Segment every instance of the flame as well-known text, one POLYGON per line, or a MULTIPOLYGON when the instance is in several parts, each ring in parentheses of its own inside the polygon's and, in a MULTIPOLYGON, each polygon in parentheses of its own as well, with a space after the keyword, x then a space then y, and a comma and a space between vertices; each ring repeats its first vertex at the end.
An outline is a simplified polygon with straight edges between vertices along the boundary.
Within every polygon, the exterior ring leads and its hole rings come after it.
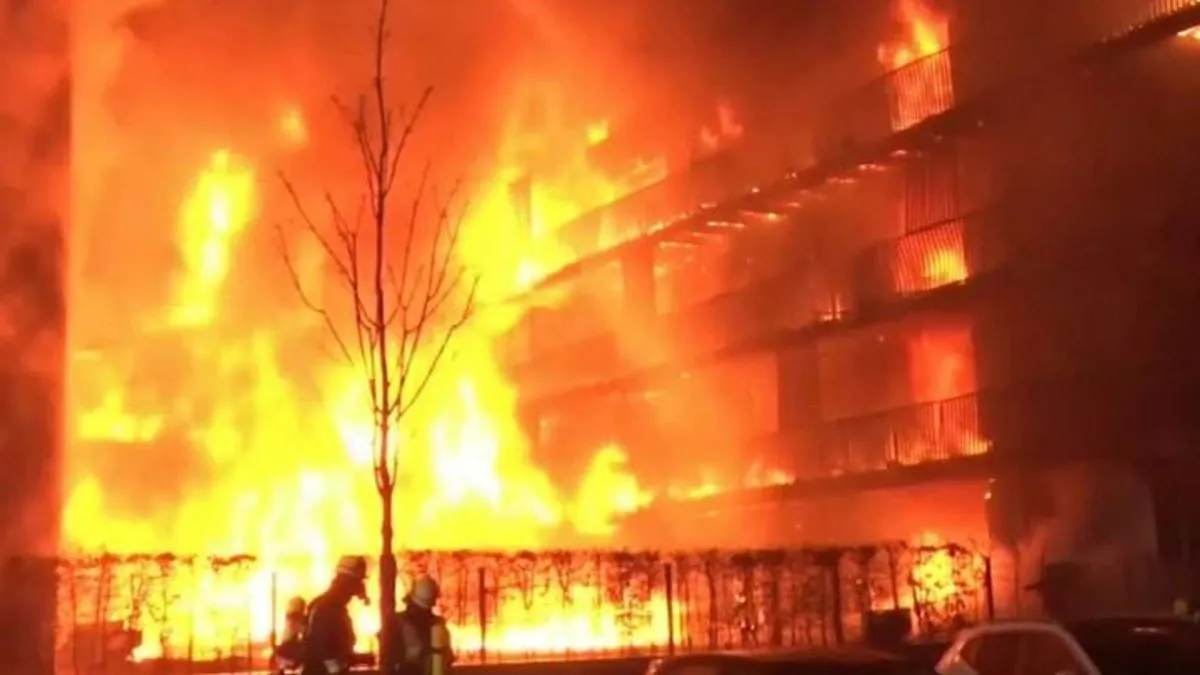
POLYGON ((898 0, 895 9, 897 17, 906 28, 904 39, 886 42, 877 48, 877 59, 890 73, 926 59, 902 76, 891 79, 891 123, 893 131, 899 131, 912 126, 932 115, 944 112, 954 105, 953 83, 948 71, 930 57, 946 49, 949 44, 949 21, 920 0, 898 0))
POLYGON ((297 148, 306 145, 309 139, 308 127, 301 110, 295 106, 287 106, 279 119, 279 132, 285 144, 290 147, 297 148))
POLYGON ((699 470, 699 480, 687 484, 677 483, 668 487, 667 496, 672 499, 682 501, 701 499, 742 487, 760 488, 792 484, 795 480, 795 474, 781 469, 770 467, 760 458, 751 462, 750 466, 740 481, 723 479, 719 473, 710 467, 702 466, 699 470))
POLYGON ((925 262, 925 278, 930 288, 938 287, 961 282, 966 280, 968 276, 965 259, 962 251, 943 248, 939 248, 930 253, 925 262))
POLYGON ((636 478, 628 470, 628 457, 621 447, 611 443, 601 448, 593 458, 577 495, 576 509, 573 518, 575 529, 582 534, 608 536, 615 533, 614 516, 632 513, 649 505, 654 500, 654 494, 640 486, 636 478), (605 506, 598 509, 596 505, 605 506))
POLYGON ((921 589, 922 602, 934 605, 943 604, 963 595, 967 591, 978 591, 978 584, 974 584, 971 588, 962 588, 963 584, 981 578, 983 560, 975 559, 966 575, 957 570, 955 557, 945 545, 946 541, 935 532, 924 532, 913 541, 917 547, 926 550, 912 566, 911 577, 912 584, 921 589))
POLYGON ((738 119, 735 111, 731 105, 723 101, 717 104, 716 115, 717 119, 715 127, 706 126, 702 127, 699 138, 700 144, 705 151, 712 152, 717 151, 728 142, 734 142, 740 139, 744 133, 744 127, 738 119))
POLYGON ((927 530, 909 540, 909 550, 912 557, 907 579, 897 579, 897 592, 893 594, 874 594, 870 602, 873 611, 903 609, 912 612, 922 611, 934 614, 953 613, 962 611, 958 604, 964 597, 977 596, 983 590, 985 563, 981 555, 963 551, 956 554, 940 534, 927 530), (906 586, 907 592, 899 591, 906 586))
POLYGON ((230 248, 234 239, 246 228, 254 216, 254 173, 232 156, 228 150, 222 149, 215 152, 183 205, 181 218, 182 226, 180 246, 184 267, 177 289, 177 300, 173 320, 178 323, 195 325, 211 322, 216 314, 219 299, 216 295, 230 269, 230 248))
POLYGON ((588 125, 586 129, 586 138, 589 145, 598 145, 608 140, 610 133, 610 126, 608 120, 599 120, 588 125))
MULTIPOLYGON (((64 514, 64 540, 71 551, 127 553, 164 550, 183 555, 253 553, 259 562, 236 580, 203 570, 165 583, 175 612, 199 618, 191 634, 169 630, 145 617, 135 619, 143 638, 134 655, 140 661, 186 650, 198 657, 221 655, 234 622, 261 648, 285 610, 275 598, 311 597, 325 588, 339 554, 377 550, 379 506, 370 475, 372 423, 361 372, 309 356, 308 347, 324 330, 302 307, 272 308, 269 318, 246 317, 261 270, 239 262, 264 224, 263 165, 232 146, 216 150, 196 168, 196 177, 179 210, 176 265, 168 301, 142 304, 115 345, 72 344, 78 387, 71 412, 70 484, 64 514), (161 366, 152 383, 127 364, 141 357, 161 366)), ((396 505, 400 547, 534 549, 552 544, 558 532, 603 539, 614 534, 616 516, 646 506, 654 497, 629 469, 625 450, 614 442, 599 447, 573 495, 556 486, 533 460, 517 411, 518 389, 497 359, 497 344, 525 310, 501 303, 578 255, 555 236, 563 223, 662 176, 666 165, 656 158, 629 177, 608 177, 590 166, 586 150, 608 137, 607 122, 576 128, 552 119, 533 126, 514 113, 506 123, 491 179, 484 184, 464 227, 460 262, 480 274, 482 312, 461 334, 417 408, 408 433, 395 440, 402 472, 396 505)), ((504 598, 489 621, 487 648, 492 653, 541 651, 549 647, 589 650, 664 643, 668 627, 654 623, 631 635, 609 600, 588 597, 588 588, 571 588, 572 605, 527 607, 519 598, 504 598)), ((287 107, 270 136, 281 151, 300 152, 315 143, 303 110, 287 107)), ((375 607, 354 607, 361 649, 369 649, 379 621, 375 607)), ((562 95, 540 81, 518 89, 511 110, 523 110, 530 96, 556 103, 562 95)), ((460 649, 477 649, 477 628, 453 625, 460 649)), ((320 259, 299 251, 299 276, 321 275, 320 259)), ((653 615, 666 621, 665 598, 655 597, 653 615)), ((112 621, 135 621, 113 608, 112 621)))

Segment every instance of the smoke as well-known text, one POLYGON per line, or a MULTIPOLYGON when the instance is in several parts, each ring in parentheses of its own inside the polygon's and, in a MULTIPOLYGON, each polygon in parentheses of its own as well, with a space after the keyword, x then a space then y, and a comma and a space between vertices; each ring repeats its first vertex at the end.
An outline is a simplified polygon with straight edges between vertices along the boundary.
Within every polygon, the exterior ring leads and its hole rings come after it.
MULTIPOLYGON (((90 231, 94 225, 88 217, 96 212, 97 199, 111 171, 120 164, 127 149, 126 136, 115 119, 109 101, 124 59, 135 38, 127 19, 136 10, 160 5, 160 0, 104 0, 96 2, 77 3, 73 17, 72 86, 72 222, 76 233, 90 231)), ((86 258, 86 250, 76 249, 76 260, 86 258)), ((76 238, 81 245, 87 242, 85 236, 76 238)))
POLYGON ((6 2, 0 10, 0 55, 6 66, 6 85, 0 97, 0 131, 5 149, 0 164, 0 199, 7 219, 0 236, 0 343, 6 356, 0 375, 0 453, 5 469, 0 480, 0 553, 50 552, 56 547, 59 455, 59 418, 62 383, 62 345, 64 329, 62 211, 66 190, 68 83, 65 7, 53 2, 6 2))

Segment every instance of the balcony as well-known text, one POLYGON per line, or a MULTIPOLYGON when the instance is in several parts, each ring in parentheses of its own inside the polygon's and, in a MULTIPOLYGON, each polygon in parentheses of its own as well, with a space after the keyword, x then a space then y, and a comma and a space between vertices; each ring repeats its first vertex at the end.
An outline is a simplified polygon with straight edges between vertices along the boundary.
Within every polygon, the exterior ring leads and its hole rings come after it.
POLYGON ((831 161, 877 145, 887 138, 915 127, 920 123, 949 111, 955 104, 954 76, 951 66, 953 49, 946 49, 908 64, 848 93, 834 102, 820 121, 814 133, 814 146, 818 160, 831 161))
POLYGON ((852 299, 859 310, 916 296, 950 285, 963 283, 970 278, 996 270, 1009 259, 1010 249, 1003 224, 1015 216, 1011 208, 990 208, 929 225, 893 240, 882 243, 863 253, 859 259, 853 288, 845 296, 852 299))
POLYGON ((885 140, 940 117, 955 108, 971 104, 1012 85, 1034 83, 1059 64, 1047 60, 1061 59, 1071 66, 1076 57, 1086 58, 1125 47, 1154 43, 1200 23, 1200 0, 1097 0, 1051 15, 1041 7, 1025 20, 1034 22, 1055 21, 1051 36, 1041 36, 1048 44, 1021 46, 1019 36, 985 33, 903 66, 843 95, 832 103, 814 133, 814 146, 821 161, 832 161, 881 145, 885 140))
MULTIPOLYGON (((771 212, 771 200, 812 188, 894 155, 907 153, 944 135, 960 133, 980 120, 976 105, 1013 87, 1042 83, 1054 69, 1043 62, 1014 59, 1013 50, 1020 50, 1012 35, 994 35, 990 46, 986 39, 971 39, 913 62, 852 91, 833 102, 814 130, 814 148, 819 163, 746 193, 734 153, 727 152, 705 158, 694 167, 568 224, 565 237, 584 258, 550 276, 547 283, 577 274, 602 258, 615 256, 628 246, 649 245, 700 229, 709 221, 725 219, 744 211, 771 212), (1007 45, 1007 51, 996 52, 996 44, 1007 45)), ((1080 30, 1062 36, 1057 50, 1065 59, 1048 65, 1075 68, 1098 54, 1163 39, 1200 23, 1200 0, 1099 0, 1094 4, 1078 5, 1087 12, 1080 30)))
POLYGON ((978 394, 970 395, 895 409, 864 417, 836 421, 824 425, 820 431, 815 456, 801 461, 818 475, 833 476, 914 466, 985 454, 992 446, 981 432, 978 394))
POLYGON ((903 476, 898 470, 945 465, 990 454, 994 446, 981 419, 981 410, 986 410, 995 394, 991 392, 978 392, 949 399, 904 406, 868 415, 826 422, 814 427, 782 431, 752 442, 750 456, 772 457, 772 465, 787 466, 797 484, 813 483, 837 478, 875 475, 903 476))
POLYGON ((1147 452, 1147 439, 1163 428, 1165 418, 1186 419, 1185 408, 1192 399, 1194 390, 1180 391, 1163 382, 1170 378, 1171 364, 1114 364, 1072 373, 1010 382, 958 397, 894 408, 873 414, 826 422, 810 427, 787 430, 752 441, 750 455, 773 458, 775 465, 788 463, 797 484, 815 484, 834 478, 860 478, 874 484, 897 480, 919 467, 935 472, 987 454, 1026 466, 1105 458, 1145 465, 1161 461, 1161 456, 1147 452), (1163 408, 1174 411, 1164 417, 1163 408))
POLYGON ((543 283, 550 284, 591 266, 589 258, 627 242, 654 232, 665 224, 684 218, 703 205, 727 201, 747 191, 751 186, 742 180, 737 153, 731 149, 700 158, 685 171, 674 173, 662 180, 609 204, 594 210, 565 225, 559 234, 564 244, 584 258, 579 264, 569 266, 548 277, 543 283))
POLYGON ((534 399, 617 380, 633 372, 665 368, 680 370, 719 354, 752 351, 817 335, 817 331, 834 330, 841 324, 866 319, 892 309, 902 312, 905 302, 945 287, 961 285, 973 277, 996 270, 1009 260, 1002 227, 1009 215, 1008 209, 989 209, 949 220, 885 242, 861 252, 851 264, 819 264, 788 272, 739 291, 730 292, 659 318, 655 325, 642 328, 635 337, 621 330, 543 351, 517 369, 525 391, 534 399))

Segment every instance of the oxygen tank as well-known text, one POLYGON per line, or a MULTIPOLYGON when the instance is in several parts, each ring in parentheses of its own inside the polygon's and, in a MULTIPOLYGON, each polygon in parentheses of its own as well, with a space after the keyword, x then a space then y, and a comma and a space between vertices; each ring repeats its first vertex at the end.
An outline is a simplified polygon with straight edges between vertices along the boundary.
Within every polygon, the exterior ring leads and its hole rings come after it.
POLYGON ((429 675, 448 675, 450 655, 449 648, 449 633, 444 621, 435 621, 431 630, 431 659, 429 675))

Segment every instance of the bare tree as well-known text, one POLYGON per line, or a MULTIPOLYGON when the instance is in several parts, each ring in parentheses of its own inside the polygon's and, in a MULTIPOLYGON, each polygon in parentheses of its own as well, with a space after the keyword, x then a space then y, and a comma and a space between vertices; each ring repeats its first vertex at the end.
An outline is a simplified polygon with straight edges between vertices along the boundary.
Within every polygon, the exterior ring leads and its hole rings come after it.
POLYGON ((413 408, 431 382, 457 331, 464 326, 473 311, 477 281, 457 260, 462 209, 455 209, 458 184, 442 199, 429 185, 430 166, 426 163, 410 192, 398 193, 397 179, 411 139, 433 91, 427 87, 412 110, 394 107, 389 99, 385 60, 388 38, 389 0, 380 0, 374 38, 372 86, 352 106, 334 101, 345 116, 364 171, 364 184, 353 216, 329 192, 324 193, 323 218, 315 218, 288 177, 282 177, 305 233, 316 241, 345 294, 340 317, 332 304, 310 294, 304 287, 282 227, 279 231, 284 262, 301 301, 322 320, 339 357, 360 370, 368 391, 373 423, 373 473, 382 508, 380 563, 381 672, 390 672, 396 657, 390 626, 396 606, 397 563, 395 558, 393 508, 399 466, 396 442, 413 408))

